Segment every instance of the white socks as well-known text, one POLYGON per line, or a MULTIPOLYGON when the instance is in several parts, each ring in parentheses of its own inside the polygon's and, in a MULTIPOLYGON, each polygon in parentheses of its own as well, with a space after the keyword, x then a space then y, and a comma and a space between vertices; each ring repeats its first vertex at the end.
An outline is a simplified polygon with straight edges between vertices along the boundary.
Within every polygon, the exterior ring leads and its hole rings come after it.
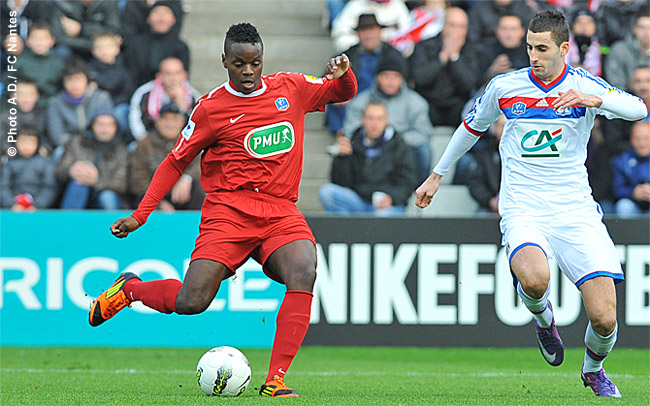
POLYGON ((517 291, 523 302, 530 311, 540 327, 549 328, 553 321, 553 313, 548 300, 548 296, 550 292, 550 282, 545 293, 540 299, 534 299, 525 293, 519 282, 517 282, 517 291))
POLYGON ((617 339, 618 323, 613 331, 608 337, 603 337, 594 330, 590 322, 587 327, 585 337, 586 348, 583 367, 583 372, 598 372, 602 367, 603 362, 605 358, 615 345, 617 339))

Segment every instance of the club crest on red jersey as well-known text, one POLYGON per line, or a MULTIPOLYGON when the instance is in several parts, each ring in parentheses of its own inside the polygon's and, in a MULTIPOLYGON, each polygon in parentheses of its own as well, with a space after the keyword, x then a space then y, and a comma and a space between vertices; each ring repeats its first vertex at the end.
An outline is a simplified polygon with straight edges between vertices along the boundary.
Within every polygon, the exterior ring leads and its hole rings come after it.
POLYGON ((275 101, 276 108, 280 111, 284 111, 288 109, 290 107, 289 103, 287 99, 283 97, 279 98, 278 97, 275 101))

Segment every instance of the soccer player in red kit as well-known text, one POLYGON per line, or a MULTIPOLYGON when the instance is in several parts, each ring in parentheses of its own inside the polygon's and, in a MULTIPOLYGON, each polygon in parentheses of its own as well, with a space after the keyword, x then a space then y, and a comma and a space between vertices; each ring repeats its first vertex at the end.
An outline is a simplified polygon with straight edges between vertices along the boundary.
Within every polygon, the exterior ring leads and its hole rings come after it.
POLYGON ((231 26, 226 34, 221 64, 227 69, 229 80, 199 99, 174 148, 157 169, 146 194, 133 215, 116 220, 110 230, 117 238, 123 238, 144 224, 148 216, 176 183, 184 170, 201 151, 201 185, 208 194, 203 204, 199 235, 183 283, 174 279, 143 282, 133 273, 123 273, 112 286, 94 301, 90 311, 90 325, 98 326, 135 300, 163 313, 194 314, 203 312, 214 298, 222 281, 231 276, 250 256, 259 262, 268 276, 286 286, 287 290, 277 316, 277 326, 266 383, 260 389, 260 395, 274 397, 297 397, 298 393, 284 384, 284 376, 301 345, 309 325, 313 286, 316 275, 316 245, 312 232, 296 205, 303 163, 304 117, 306 113, 323 109, 327 103, 348 101, 357 93, 357 83, 345 54, 329 60, 326 77, 322 78, 282 72, 262 77, 263 59, 263 43, 256 28, 247 22, 231 26))

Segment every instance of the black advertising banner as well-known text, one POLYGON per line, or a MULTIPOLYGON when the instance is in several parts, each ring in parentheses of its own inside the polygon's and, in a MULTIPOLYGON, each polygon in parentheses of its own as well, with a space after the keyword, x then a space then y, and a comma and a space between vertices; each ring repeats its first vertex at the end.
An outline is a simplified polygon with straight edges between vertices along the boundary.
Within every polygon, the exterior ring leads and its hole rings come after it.
MULTIPOLYGON (((500 347, 511 346, 537 346, 531 315, 518 298, 514 289, 496 218, 363 218, 308 217, 308 221, 319 243, 318 268, 311 327, 304 344, 319 345, 473 346, 500 347)), ((626 275, 626 281, 617 285, 619 334, 617 346, 647 348, 650 341, 650 220, 610 220, 605 221, 616 247, 626 275)), ((556 322, 565 344, 570 347, 581 347, 587 322, 579 290, 562 275, 554 261, 550 261, 551 275, 550 299, 554 306, 556 322)))

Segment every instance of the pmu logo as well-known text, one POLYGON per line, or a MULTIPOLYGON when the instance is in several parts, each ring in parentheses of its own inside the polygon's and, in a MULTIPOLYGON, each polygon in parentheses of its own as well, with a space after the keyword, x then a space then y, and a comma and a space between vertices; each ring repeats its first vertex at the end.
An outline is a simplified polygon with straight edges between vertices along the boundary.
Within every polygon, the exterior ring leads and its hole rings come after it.
POLYGON ((262 158, 284 153, 290 151, 293 147, 295 143, 295 134, 293 126, 287 121, 256 128, 250 131, 246 136, 244 142, 244 146, 247 152, 252 156, 258 158, 262 158))
POLYGON ((562 139, 562 130, 561 128, 553 132, 546 130, 536 131, 538 130, 531 130, 524 135, 521 140, 521 147, 526 153, 522 153, 522 157, 529 158, 540 158, 559 157, 560 155, 556 143, 562 139))

